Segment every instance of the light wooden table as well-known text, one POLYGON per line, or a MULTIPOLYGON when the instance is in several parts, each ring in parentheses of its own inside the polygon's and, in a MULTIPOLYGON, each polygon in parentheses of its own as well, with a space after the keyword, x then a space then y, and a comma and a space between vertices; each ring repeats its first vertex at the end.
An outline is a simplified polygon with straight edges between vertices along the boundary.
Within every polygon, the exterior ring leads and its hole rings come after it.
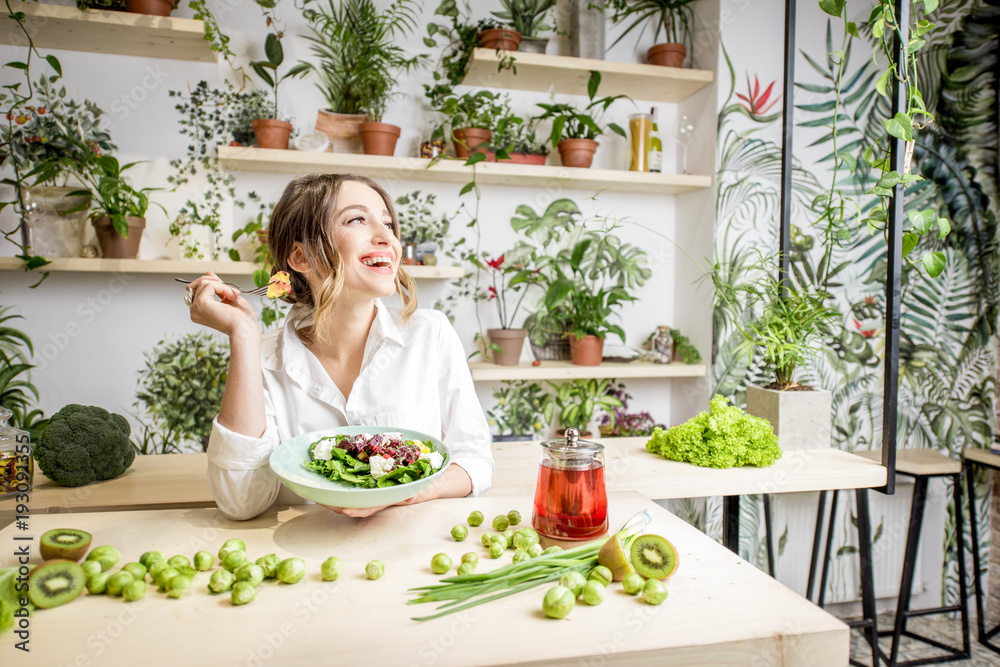
MULTIPOLYGON (((207 454, 138 455, 132 466, 120 477, 79 487, 61 487, 51 481, 35 466, 29 506, 33 513, 46 512, 52 513, 71 512, 198 507, 214 506, 207 479, 207 454)), ((0 527, 13 519, 16 504, 14 498, 0 500, 0 527)))
POLYGON ((783 665, 847 665, 849 649, 849 628, 638 493, 612 493, 608 501, 612 526, 618 527, 637 511, 648 510, 654 518, 646 532, 665 535, 680 553, 680 568, 667 584, 670 596, 661 606, 649 606, 612 583, 604 604, 593 608, 580 603, 564 621, 546 618, 540 609, 546 586, 431 621, 415 622, 410 617, 433 612, 434 605, 407 606, 407 588, 436 582, 429 565, 433 553, 446 552, 457 562, 464 551, 480 553, 480 573, 510 562, 510 551, 498 562, 487 558, 478 538, 486 527, 474 528, 464 543, 453 542, 448 531, 476 508, 489 517, 515 509, 530 516, 531 495, 441 500, 414 506, 390 508, 368 519, 350 519, 314 505, 272 508, 254 520, 234 523, 211 509, 32 515, 29 533, 19 533, 12 526, 0 531, 0 565, 13 565, 13 537, 65 526, 91 531, 97 544, 113 543, 128 561, 150 548, 189 555, 199 548, 215 551, 228 537, 241 537, 253 558, 273 552, 282 557, 297 556, 307 561, 308 575, 297 585, 264 582, 252 604, 233 608, 227 595, 211 596, 205 589, 209 575, 201 573, 187 596, 175 601, 151 589, 140 603, 88 594, 62 607, 37 611, 30 620, 30 655, 14 650, 15 635, 0 635, 0 664, 75 665, 382 665, 520 665, 663 664, 746 666, 783 665), (333 554, 344 560, 345 572, 337 582, 322 582, 318 565, 333 554), (375 582, 364 579, 364 564, 375 557, 385 562, 385 575, 375 582))

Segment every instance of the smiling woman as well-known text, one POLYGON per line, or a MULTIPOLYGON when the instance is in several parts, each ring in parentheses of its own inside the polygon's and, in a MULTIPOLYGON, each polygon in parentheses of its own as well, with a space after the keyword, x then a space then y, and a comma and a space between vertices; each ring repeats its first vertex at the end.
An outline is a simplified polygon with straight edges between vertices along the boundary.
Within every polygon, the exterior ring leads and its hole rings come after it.
MULTIPOLYGON (((480 494, 489 488, 493 468, 489 428, 475 392, 462 345, 446 317, 436 310, 417 310, 413 282, 399 267, 401 256, 398 222, 391 198, 376 182, 354 175, 311 175, 291 181, 274 210, 268 230, 275 271, 287 271, 292 292, 283 298, 294 305, 282 329, 262 336, 252 306, 211 272, 192 282, 191 319, 229 336, 231 353, 228 381, 208 449, 210 485, 219 508, 230 518, 246 519, 259 515, 279 497, 280 483, 266 463, 278 444, 305 433, 341 426, 394 426, 431 434, 447 444, 452 454, 451 462, 437 483, 404 503, 480 494), (380 300, 399 293, 401 309, 389 309, 380 300)), ((356 516, 368 516, 382 508, 332 510, 356 516)))

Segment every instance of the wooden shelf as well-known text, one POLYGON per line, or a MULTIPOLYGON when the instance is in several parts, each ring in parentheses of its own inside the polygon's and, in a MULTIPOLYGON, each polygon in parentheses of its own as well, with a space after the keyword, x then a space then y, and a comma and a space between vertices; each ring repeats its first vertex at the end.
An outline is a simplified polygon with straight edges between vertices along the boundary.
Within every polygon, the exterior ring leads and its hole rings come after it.
POLYGON ((477 48, 473 53, 468 72, 463 81, 465 85, 544 92, 554 89, 558 93, 586 95, 591 70, 600 72, 602 76, 598 96, 626 95, 636 100, 672 103, 680 102, 713 82, 714 74, 710 71, 678 68, 519 52, 512 54, 517 73, 509 69, 498 70, 499 59, 496 50, 477 48))
MULTIPOLYGON (((186 275, 199 275, 211 270, 220 275, 251 275, 257 266, 250 262, 215 261, 209 260, 158 260, 128 259, 55 258, 41 271, 80 272, 111 272, 157 274, 173 274, 180 278, 186 275)), ((461 277, 464 272, 461 266, 418 266, 405 267, 406 271, 415 279, 452 279, 461 277)), ((23 270, 24 265, 21 260, 13 257, 2 257, 0 261, 0 270, 23 270)))
POLYGON ((690 365, 681 363, 659 364, 636 362, 623 363, 605 362, 598 366, 583 366, 575 365, 568 361, 544 361, 538 366, 534 366, 529 362, 523 362, 517 366, 504 366, 482 361, 469 363, 473 381, 530 380, 559 380, 603 378, 695 378, 707 376, 707 368, 704 364, 690 365))
MULTIPOLYGON (((217 55, 204 38, 204 22, 190 19, 161 17, 118 11, 81 10, 71 6, 60 6, 10 1, 11 10, 26 14, 25 23, 37 48, 55 49, 212 63, 217 62, 217 55)), ((26 47, 27 41, 19 28, 13 23, 4 22, 0 31, 0 43, 26 47)))
MULTIPOLYGON (((319 153, 290 150, 219 146, 218 155, 224 168, 235 171, 273 172, 297 174, 308 173, 341 173, 348 172, 381 179, 458 183, 464 184, 471 180, 473 168, 464 166, 463 161, 447 159, 432 163, 431 159, 323 152, 319 153)), ((712 176, 652 173, 622 170, 590 169, 498 163, 479 163, 476 167, 478 184, 536 187, 550 187, 655 194, 680 194, 712 186, 712 176)))

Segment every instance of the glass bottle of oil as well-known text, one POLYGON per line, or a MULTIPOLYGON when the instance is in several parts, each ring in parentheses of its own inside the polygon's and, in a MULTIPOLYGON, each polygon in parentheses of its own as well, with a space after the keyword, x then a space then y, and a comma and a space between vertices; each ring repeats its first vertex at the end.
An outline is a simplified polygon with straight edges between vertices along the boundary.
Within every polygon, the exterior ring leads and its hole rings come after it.
POLYGON ((27 432, 8 426, 7 422, 13 413, 5 407, 0 406, 0 498, 12 496, 18 493, 24 493, 31 490, 33 467, 30 451, 30 440, 27 432))
POLYGON ((654 106, 651 111, 652 117, 652 127, 649 152, 647 161, 649 171, 658 173, 662 171, 662 144, 658 129, 658 123, 657 110, 654 106))

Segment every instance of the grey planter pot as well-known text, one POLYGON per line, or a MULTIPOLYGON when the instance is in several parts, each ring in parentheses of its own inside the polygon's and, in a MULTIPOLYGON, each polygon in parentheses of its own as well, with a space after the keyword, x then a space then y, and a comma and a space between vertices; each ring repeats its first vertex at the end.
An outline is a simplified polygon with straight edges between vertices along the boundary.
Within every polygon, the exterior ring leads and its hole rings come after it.
POLYGON ((521 42, 519 44, 518 51, 530 53, 545 54, 549 42, 549 38, 530 37, 522 36, 521 42))
POLYGON ((831 444, 832 398, 830 392, 822 390, 812 391, 776 391, 752 385, 747 388, 746 399, 746 413, 768 420, 771 423, 778 437, 779 445, 783 451, 796 450, 829 448, 831 444))
POLYGON ((603 5, 603 0, 570 0, 569 13, 569 34, 571 55, 577 57, 597 59, 603 60, 605 56, 605 13, 597 9, 588 9, 589 5, 603 5))

